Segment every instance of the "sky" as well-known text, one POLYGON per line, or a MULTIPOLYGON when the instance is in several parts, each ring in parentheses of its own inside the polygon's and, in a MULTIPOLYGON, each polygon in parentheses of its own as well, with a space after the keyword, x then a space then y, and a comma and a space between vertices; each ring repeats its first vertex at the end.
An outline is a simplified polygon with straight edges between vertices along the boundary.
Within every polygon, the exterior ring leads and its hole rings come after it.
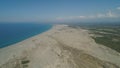
POLYGON ((120 0, 0 0, 0 22, 120 22, 120 0))

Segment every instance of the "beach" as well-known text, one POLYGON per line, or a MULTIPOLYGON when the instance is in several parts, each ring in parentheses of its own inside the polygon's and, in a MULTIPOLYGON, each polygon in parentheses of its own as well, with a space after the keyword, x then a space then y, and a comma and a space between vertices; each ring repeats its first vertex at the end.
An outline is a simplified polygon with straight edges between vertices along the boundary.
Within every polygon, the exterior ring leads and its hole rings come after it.
POLYGON ((32 37, 10 46, 0 49, 0 68, 16 68, 14 67, 20 68, 24 68, 26 65, 26 68, 105 68, 120 68, 120 53, 116 52, 116 51, 111 49, 107 47, 96 43, 90 36, 89 31, 81 28, 75 28, 71 27, 68 25, 54 25, 51 29, 43 33, 32 37))

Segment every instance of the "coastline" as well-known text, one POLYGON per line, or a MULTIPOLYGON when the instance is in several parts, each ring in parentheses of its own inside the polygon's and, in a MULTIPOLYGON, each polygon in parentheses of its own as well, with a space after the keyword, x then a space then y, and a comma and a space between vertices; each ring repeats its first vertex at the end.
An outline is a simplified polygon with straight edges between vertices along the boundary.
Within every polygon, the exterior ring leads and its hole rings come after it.
MULTIPOLYGON (((32 40, 36 39, 37 37, 39 38, 47 34, 49 34, 49 31, 51 33, 51 31, 54 31, 54 28, 56 28, 55 26, 57 25, 53 25, 51 28, 46 31, 43 32, 34 36, 28 38, 26 39, 21 41, 14 44, 12 44, 8 46, 3 48, 0 48, 0 61, 1 61, 0 63, 0 66, 11 59, 14 58, 15 55, 16 57, 21 56, 25 50, 31 50, 32 48, 35 48, 35 44, 32 43, 33 41, 32 40), (25 45, 23 45, 24 43, 25 45), (4 61, 2 61, 4 59, 4 61), (10 52, 8 53, 8 52, 10 52), (12 54, 12 53, 14 53, 12 54), (8 57, 8 56, 10 56, 8 57), (30 44, 30 45, 29 44, 30 44), (29 45, 29 46, 28 45, 29 45), (11 53, 11 54, 10 54, 11 53)), ((59 27, 56 27, 59 28, 59 27)), ((61 28, 61 27, 60 27, 61 28)))
POLYGON ((10 23, 7 23, 3 25, 1 23, 0 31, 2 32, 0 36, 0 49, 6 47, 10 45, 12 45, 16 43, 20 42, 34 36, 44 32, 52 28, 52 24, 44 24, 40 23, 40 24, 35 23, 31 23, 27 24, 28 23, 20 23, 22 24, 18 23, 18 24, 13 23, 9 24, 10 23))
MULTIPOLYGON (((112 63, 118 66, 119 66, 120 62, 119 57, 120 59, 120 54, 117 52, 109 48, 95 43, 95 42, 89 35, 87 30, 81 29, 77 29, 70 27, 67 25, 54 25, 52 28, 47 31, 32 37, 27 39, 23 41, 10 46, 6 47, 2 49, 0 49, 0 66, 4 64, 10 60, 10 59, 14 59, 14 57, 17 57, 28 56, 31 62, 30 64, 30 68, 34 68, 33 66, 39 67, 38 62, 41 63, 41 67, 47 66, 55 66, 55 61, 56 62, 60 62, 62 61, 57 61, 59 56, 62 53, 61 46, 64 45, 64 48, 69 47, 74 49, 79 50, 86 54, 90 55, 104 61, 104 63, 108 63, 106 62, 112 63), (50 65, 45 65, 48 64, 50 65), (54 65, 52 65, 53 63, 54 65)), ((69 55, 69 51, 67 54, 66 51, 64 55, 70 56, 69 55)), ((46 68, 48 67, 44 67, 46 68)), ((62 66, 62 63, 61 64, 62 66)))

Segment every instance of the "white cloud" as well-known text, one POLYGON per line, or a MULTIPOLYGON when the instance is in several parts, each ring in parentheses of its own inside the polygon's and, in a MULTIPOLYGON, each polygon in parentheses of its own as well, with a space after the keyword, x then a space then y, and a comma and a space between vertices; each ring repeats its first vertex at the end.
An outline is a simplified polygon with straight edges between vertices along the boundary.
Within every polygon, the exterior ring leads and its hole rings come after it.
POLYGON ((87 17, 85 16, 78 16, 78 18, 85 19, 87 17))
POLYGON ((77 19, 84 19, 88 17, 85 16, 70 16, 66 17, 57 17, 56 20, 62 20, 60 21, 64 20, 77 19))
POLYGON ((97 14, 97 18, 113 18, 118 17, 116 14, 111 11, 106 12, 108 13, 102 14, 97 14))
POLYGON ((108 17, 119 17, 110 11, 105 15, 108 17))
POLYGON ((107 16, 104 14, 97 14, 97 18, 103 18, 107 16))
POLYGON ((96 14, 92 15, 82 16, 74 16, 62 17, 58 17, 55 19, 61 21, 70 20, 78 20, 79 18, 79 20, 92 19, 105 18, 116 18, 120 17, 119 15, 117 15, 111 11, 107 11, 109 12, 103 14, 101 13, 96 14))
POLYGON ((117 7, 118 10, 120 10, 120 7, 117 7))

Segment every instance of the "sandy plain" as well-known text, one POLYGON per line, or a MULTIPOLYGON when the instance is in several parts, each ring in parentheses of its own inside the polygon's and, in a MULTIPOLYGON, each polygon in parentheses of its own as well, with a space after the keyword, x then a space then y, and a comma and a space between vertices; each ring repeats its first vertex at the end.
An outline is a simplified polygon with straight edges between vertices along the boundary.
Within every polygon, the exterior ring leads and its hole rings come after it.
POLYGON ((80 28, 74 28, 70 27, 67 25, 54 25, 51 29, 43 33, 30 38, 16 44, 0 49, 0 68, 120 68, 120 53, 117 52, 105 46, 95 43, 95 41, 90 37, 89 32, 90 31, 80 28))

